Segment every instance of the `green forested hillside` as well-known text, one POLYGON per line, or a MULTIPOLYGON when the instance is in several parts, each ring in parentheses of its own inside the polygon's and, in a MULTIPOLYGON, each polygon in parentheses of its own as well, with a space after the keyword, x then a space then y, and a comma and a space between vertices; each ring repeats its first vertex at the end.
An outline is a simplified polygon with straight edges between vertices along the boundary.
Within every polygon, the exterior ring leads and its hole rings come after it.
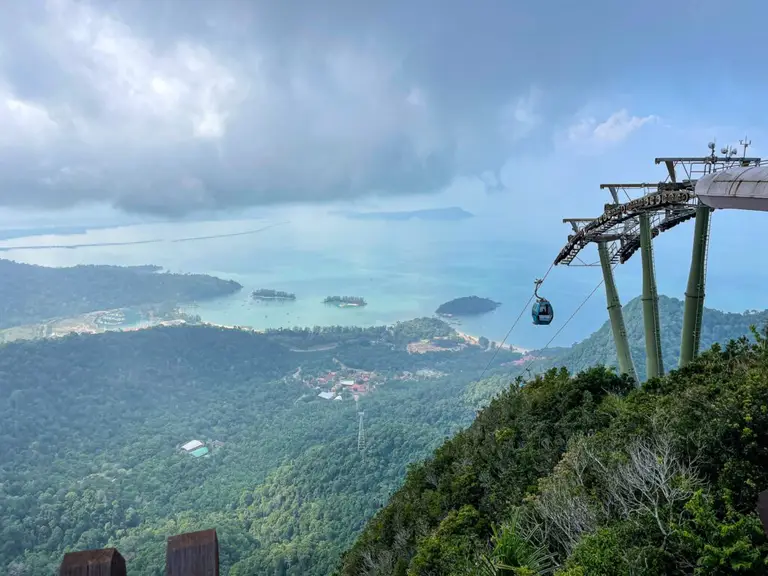
POLYGON ((239 283, 204 275, 159 273, 159 267, 151 266, 126 267, 85 265, 66 268, 55 268, 24 264, 0 258, 0 328, 34 323, 60 317, 71 317, 88 312, 171 301, 182 302, 207 299, 234 293, 243 288, 239 283))
MULTIPOLYGON (((265 334, 203 326, 169 327, 0 345, 0 574, 31 576, 53 574, 65 550, 116 546, 125 555, 133 575, 163 574, 165 537, 181 532, 214 526, 219 534, 223 574, 327 575, 366 521, 401 483, 408 463, 426 456, 443 440, 470 423, 474 410, 464 401, 463 390, 488 362, 489 353, 474 345, 457 352, 407 353, 406 343, 423 338, 456 336, 441 320, 423 319, 385 328, 319 328, 303 330, 278 330, 265 334), (362 370, 375 370, 376 389, 360 397, 360 409, 365 411, 366 449, 363 457, 357 450, 358 419, 352 395, 344 391, 344 401, 320 400, 313 379, 334 370, 341 375, 343 365, 362 370), (211 449, 208 457, 195 458, 178 450, 180 444, 198 438, 211 449)), ((520 356, 504 350, 497 362, 507 362, 520 356)))
POLYGON ((757 494, 768 486, 768 344, 763 336, 753 345, 745 339, 708 351, 687 367, 640 389, 605 368, 595 368, 571 377, 565 369, 553 369, 523 386, 518 381, 480 413, 472 426, 441 446, 430 459, 410 470, 403 486, 369 524, 337 569, 339 575, 505 575, 555 574, 561 576, 691 574, 768 574, 768 542, 756 513, 757 494))
MULTIPOLYGON (((558 354, 550 365, 567 367, 570 371, 575 372, 598 365, 616 366, 617 362, 610 321, 606 321, 600 329, 585 340, 558 354)), ((701 350, 706 350, 716 342, 723 343, 750 333, 750 326, 763 327, 768 321, 768 311, 751 311, 743 313, 728 313, 704 307, 704 311, 701 344, 701 350)), ((678 365, 683 313, 683 301, 665 296, 659 296, 659 307, 664 365, 666 370, 675 369, 678 365)), ((646 362, 642 308, 642 300, 638 297, 627 303, 623 308, 626 329, 636 370, 640 379, 644 381, 646 373, 646 362)))
MULTIPOLYGON (((401 485, 409 465, 425 457, 458 431, 458 435, 437 451, 436 463, 414 468, 407 483, 349 553, 344 572, 388 573, 382 566, 401 574, 409 566, 419 574, 440 573, 443 561, 458 567, 458 560, 443 550, 443 534, 474 559, 493 552, 486 545, 494 526, 512 523, 510 504, 523 502, 535 492, 537 480, 551 473, 567 442, 581 434, 594 434, 656 402, 657 392, 626 396, 628 384, 602 368, 574 378, 554 371, 521 392, 516 388, 491 404, 468 430, 476 410, 513 380, 520 355, 501 349, 483 381, 474 382, 494 353, 475 345, 449 351, 461 341, 449 325, 435 319, 419 319, 392 327, 280 329, 261 334, 203 326, 184 326, 0 345, 0 573, 21 576, 53 574, 64 550, 116 546, 127 557, 132 575, 162 574, 165 537, 172 534, 215 526, 219 534, 223 574, 238 576, 254 574, 327 575, 369 520, 401 485), (374 371, 370 392, 360 396, 359 409, 365 412, 366 447, 364 455, 357 451, 358 408, 348 391, 341 402, 318 399, 319 382, 332 370, 337 379, 347 372, 374 371), (211 449, 208 457, 194 458, 180 451, 179 445, 196 437, 211 449), (441 344, 420 350, 444 350, 408 353, 409 342, 441 344), (467 542, 453 537, 475 525, 467 542)), ((748 399, 727 387, 694 389, 697 398, 733 394, 727 401, 764 405, 759 386, 748 399)), ((715 334, 743 333, 748 323, 734 315, 711 315, 715 334)), ((664 410, 690 410, 664 391, 664 410)), ((562 565, 567 555, 556 547, 549 550, 562 565)), ((712 366, 731 360, 713 355, 712 366)), ((746 470, 744 462, 733 461, 734 470, 746 470)), ((738 357, 754 359, 756 352, 741 352, 738 357)), ((643 423, 631 423, 632 430, 643 431, 643 423)), ((718 446, 734 441, 717 437, 718 446)), ((734 430, 733 419, 721 424, 734 430)))

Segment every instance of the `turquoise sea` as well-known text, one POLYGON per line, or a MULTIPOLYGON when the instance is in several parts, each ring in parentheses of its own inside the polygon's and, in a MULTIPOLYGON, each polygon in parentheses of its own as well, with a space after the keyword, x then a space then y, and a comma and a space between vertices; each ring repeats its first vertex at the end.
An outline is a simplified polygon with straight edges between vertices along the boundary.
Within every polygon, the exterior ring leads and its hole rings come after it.
MULTIPOLYGON (((80 235, 26 237, 3 242, 0 246, 58 246, 162 239, 157 243, 70 248, 16 249, 3 252, 0 257, 40 265, 112 264, 123 265, 156 264, 174 272, 205 273, 238 280, 245 288, 237 295, 199 304, 191 310, 209 322, 258 328, 327 325, 378 325, 432 314, 440 303, 456 297, 475 294, 503 302, 494 313, 461 321, 459 330, 501 341, 533 292, 533 279, 545 274, 568 234, 546 240, 522 240, 499 218, 477 218, 452 222, 396 221, 357 221, 318 212, 315 217, 305 217, 283 224, 268 220, 249 220, 150 224, 88 231, 80 235), (291 303, 256 303, 249 299, 250 290, 261 287, 296 292, 298 300, 291 303), (339 309, 321 304, 326 295, 363 295, 369 305, 361 309, 339 309), (270 226, 274 227, 256 233, 184 242, 172 242, 183 238, 237 233, 270 226)), ((596 330, 607 319, 603 289, 598 290, 564 329, 565 322, 601 280, 600 268, 556 268, 551 273, 540 292, 553 302, 557 317, 550 327, 534 327, 527 309, 507 342, 529 348, 544 346, 559 332, 551 346, 567 346, 596 330)), ((685 289, 691 231, 672 231, 656 242, 660 292, 681 298, 685 289)), ((768 294, 759 288, 763 279, 750 277, 735 301, 733 284, 724 298, 722 288, 731 274, 728 260, 718 256, 709 268, 708 305, 734 311, 768 306, 768 294)), ((639 257, 616 270, 620 294, 624 302, 640 293, 639 257)), ((709 253, 723 252, 725 245, 714 240, 709 253)))

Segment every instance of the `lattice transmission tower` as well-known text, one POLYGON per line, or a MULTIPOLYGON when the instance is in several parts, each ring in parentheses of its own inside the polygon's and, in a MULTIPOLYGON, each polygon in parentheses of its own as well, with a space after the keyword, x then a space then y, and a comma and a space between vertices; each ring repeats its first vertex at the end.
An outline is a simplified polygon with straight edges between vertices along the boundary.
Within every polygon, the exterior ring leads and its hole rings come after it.
POLYGON ((358 451, 364 454, 365 446, 365 441, 364 418, 364 411, 358 412, 359 418, 358 444, 358 451))

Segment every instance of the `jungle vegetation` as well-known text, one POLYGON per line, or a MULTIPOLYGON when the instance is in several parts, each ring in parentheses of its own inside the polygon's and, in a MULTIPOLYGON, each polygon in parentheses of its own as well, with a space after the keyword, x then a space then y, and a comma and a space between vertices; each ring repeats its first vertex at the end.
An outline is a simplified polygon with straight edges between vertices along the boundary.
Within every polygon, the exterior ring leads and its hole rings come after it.
POLYGON ((159 267, 153 266, 124 267, 100 265, 83 265, 61 268, 47 267, 25 264, 0 258, 0 329, 45 321, 57 318, 73 317, 89 312, 168 302, 189 302, 229 295, 242 289, 241 285, 236 282, 205 275, 161 273, 159 267))
POLYGON ((339 306, 345 306, 349 305, 354 306, 364 306, 368 304, 362 297, 354 296, 329 296, 324 299, 323 303, 339 306))
POLYGON ((494 310, 502 304, 492 300, 475 296, 468 296, 455 299, 440 305, 435 314, 447 316, 466 316, 483 314, 494 310))
MULTIPOLYGON (((584 357, 584 371, 574 376, 561 369, 551 370, 526 385, 514 380, 521 355, 500 349, 482 381, 477 379, 495 352, 480 345, 413 355, 406 350, 409 342, 458 340, 455 330, 436 318, 423 318, 389 327, 319 327, 258 333, 205 326, 184 326, 14 343, 0 346, 0 573, 18 576, 53 574, 65 550, 117 546, 135 575, 162 575, 165 537, 214 525, 218 529, 223 574, 326 575, 338 565, 342 574, 431 574, 446 570, 494 570, 485 574, 513 574, 503 567, 541 559, 540 573, 591 574, 631 573, 639 564, 683 574, 705 566, 748 567, 744 573, 760 573, 751 550, 765 555, 749 501, 765 482, 765 342, 726 344, 761 315, 721 315, 708 310, 704 330, 725 342, 691 366, 637 390, 608 368, 588 368, 596 354, 584 357), (686 496, 646 516, 605 490, 626 476, 600 476, 601 465, 614 473, 648 447, 674 455, 674 483, 686 496), (330 402, 317 398, 317 378, 343 369, 374 371, 377 388, 361 398, 367 432, 365 459, 357 450, 357 417, 354 401, 330 402), (560 536, 545 510, 569 513, 573 501, 578 527, 560 536), (212 447, 209 457, 195 459, 177 449, 181 443, 197 438, 212 447), (627 548, 617 569, 600 563, 627 548), (568 474, 572 457, 581 479, 568 474), (633 449, 634 437, 650 442, 633 449), (536 498, 556 508, 537 508, 536 498)), ((587 349, 611 347, 599 344, 599 333, 581 344, 587 349)))
MULTIPOLYGON (((601 328, 587 339, 568 348, 556 351, 547 367, 564 366, 574 373, 598 365, 617 366, 615 348, 610 322, 606 321, 601 328)), ((705 307, 702 322, 701 349, 706 350, 717 342, 724 344, 732 339, 750 335, 750 325, 765 326, 768 321, 768 311, 748 310, 742 313, 729 313, 705 307)), ((678 299, 661 295, 659 299, 659 312, 663 358, 665 369, 670 370, 676 368, 678 363, 681 337, 683 310, 683 302, 678 299)), ((636 297, 628 302, 623 308, 626 329, 634 364, 640 380, 644 380, 646 376, 646 360, 641 297, 636 297)), ((533 355, 540 355, 534 351, 533 355)))
POLYGON ((257 300, 296 300, 296 294, 272 289, 256 289, 251 294, 252 299, 257 300))
POLYGON ((481 412, 470 427, 454 436, 421 464, 410 467, 404 485, 374 517, 341 562, 337 575, 470 575, 497 576, 553 574, 559 576, 605 575, 768 574, 768 541, 756 512, 757 494, 768 487, 768 338, 755 331, 753 341, 745 338, 714 346, 688 366, 639 387, 604 366, 572 374, 564 368, 554 368, 526 383, 519 378, 481 412))
MULTIPOLYGON (((270 331, 266 334, 207 326, 183 326, 19 342, 0 346, 0 518, 0 573, 21 576, 55 573, 64 551, 116 546, 128 561, 134 575, 163 575, 165 538, 173 534, 216 526, 220 539, 222 573, 235 576, 257 574, 327 575, 346 546, 350 545, 365 523, 400 484, 409 462, 425 457, 443 441, 470 423, 475 412, 462 393, 487 363, 488 353, 476 345, 457 352, 410 354, 405 350, 409 341, 450 336, 453 329, 437 319, 427 318, 387 327, 366 329, 336 327, 270 331), (358 420, 354 401, 330 402, 318 398, 315 379, 342 368, 375 372, 376 389, 359 400, 366 413, 367 448, 364 459, 357 449, 358 420), (194 458, 179 451, 178 445, 197 438, 211 447, 210 457, 194 458), (434 371, 433 376, 419 377, 419 371, 434 371)), ((498 362, 508 362, 520 355, 505 351, 498 362)))

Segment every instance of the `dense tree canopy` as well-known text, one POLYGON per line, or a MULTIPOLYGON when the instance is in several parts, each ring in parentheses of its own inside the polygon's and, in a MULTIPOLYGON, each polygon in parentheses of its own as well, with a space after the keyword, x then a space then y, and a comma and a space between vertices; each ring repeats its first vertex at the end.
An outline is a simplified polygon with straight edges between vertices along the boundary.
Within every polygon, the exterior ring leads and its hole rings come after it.
POLYGON ((363 306, 368 305, 363 297, 355 296, 341 296, 335 295, 333 296, 328 296, 322 301, 326 304, 337 305, 348 305, 363 306))
POLYGON ((470 426, 439 448, 429 460, 410 469, 404 485, 368 525, 359 540, 344 556, 339 575, 467 575, 556 574, 561 576, 645 574, 768 574, 768 543, 756 513, 757 493, 768 486, 768 342, 763 338, 752 344, 745 337, 722 347, 716 345, 689 366, 638 388, 602 366, 571 376, 564 368, 552 370, 521 387, 521 380, 492 402, 470 426))
MULTIPOLYGON (((64 551, 115 545, 128 558, 132 575, 163 574, 165 537, 179 532, 215 526, 219 532, 223 574, 328 575, 340 553, 401 482, 408 463, 426 456, 444 439, 472 421, 473 409, 462 395, 467 384, 487 364, 489 353, 474 345, 458 351, 409 354, 405 345, 414 340, 456 336, 451 328, 437 319, 423 319, 372 329, 331 327, 300 330, 274 330, 266 334, 201 326, 165 327, 139 331, 22 342, 0 346, 0 510, 0 573, 14 572, 28 576, 53 573, 64 551), (358 416, 350 394, 341 403, 322 400, 308 380, 342 368, 376 371, 376 389, 360 398, 359 407, 365 411, 367 437, 365 459, 357 450, 358 416), (180 452, 178 445, 197 438, 212 448, 209 457, 195 458, 180 452)), ((500 362, 520 357, 505 351, 500 362)))
MULTIPOLYGON (((0 572, 21 576, 53 573, 65 550, 117 546, 126 557, 133 575, 162 575, 165 537, 214 525, 218 529, 223 574, 325 575, 337 565, 339 555, 363 532, 338 569, 342 574, 395 574, 470 573, 510 574, 501 565, 524 566, 544 574, 557 569, 567 575, 629 573, 641 564, 685 574, 688 565, 748 566, 746 573, 761 573, 750 550, 764 554, 750 500, 765 478, 765 346, 740 343, 710 352, 690 367, 637 390, 608 368, 593 368, 575 376, 553 369, 525 386, 509 383, 522 368, 519 353, 466 344, 450 326, 436 318, 423 318, 386 327, 323 327, 270 330, 263 334, 204 326, 168 327, 0 345, 0 572), (651 463, 672 454, 674 494, 686 495, 655 508, 616 487, 638 482, 627 462, 651 463), (318 399, 321 378, 345 371, 375 373, 368 390, 355 402, 346 391, 342 402, 318 399), (196 459, 178 448, 193 438, 211 447, 210 455, 196 459), (358 409, 365 412, 366 451, 357 452, 358 409), (604 557, 625 551, 617 568, 606 569, 604 557), (579 522, 559 525, 553 519, 564 515, 579 522), (413 342, 425 345, 418 354, 408 348, 413 342), (434 453, 422 466, 412 464, 434 453)), ((556 350, 546 361, 584 368, 609 360, 613 347, 604 329, 574 349, 556 350)), ((763 314, 729 315, 706 310, 704 343, 741 336, 763 314)), ((666 348, 676 354, 680 317, 668 310, 680 302, 662 299, 666 348)), ((625 308, 632 346, 643 344, 632 302, 625 308)), ((141 267, 130 278, 196 278, 163 274, 141 267)), ((218 280, 202 277, 200 286, 221 286, 218 280)), ((146 290, 155 280, 139 279, 146 290)))
POLYGON ((272 289, 263 288, 252 291, 251 296, 253 300, 296 300, 296 294, 272 289))
POLYGON ((436 314, 450 316, 468 316, 482 314, 495 310, 501 304, 487 298, 483 298, 476 296, 466 296, 457 298, 442 304, 436 309, 436 314))
POLYGON ((171 301, 184 302, 207 299, 234 293, 243 288, 239 283, 205 275, 160 273, 158 268, 153 266, 124 267, 84 265, 66 268, 52 268, 26 264, 0 259, 0 328, 29 324, 62 317, 71 317, 88 312, 171 301))
MULTIPOLYGON (((616 366, 617 362, 614 342, 610 322, 606 321, 600 329, 584 341, 573 345, 570 349, 562 349, 552 356, 548 366, 564 366, 574 373, 598 365, 616 366)), ((702 324, 701 350, 706 350, 715 343, 726 343, 732 339, 749 334, 750 325, 763 326, 768 322, 768 311, 746 311, 742 313, 728 313, 705 307, 702 324)), ((666 371, 676 369, 678 363, 681 337, 683 310, 683 301, 662 295, 659 299, 659 314, 660 320, 663 358, 666 371)), ((646 361, 642 304, 640 296, 628 302, 623 308, 626 330, 636 370, 640 379, 644 381, 646 374, 646 361)))

